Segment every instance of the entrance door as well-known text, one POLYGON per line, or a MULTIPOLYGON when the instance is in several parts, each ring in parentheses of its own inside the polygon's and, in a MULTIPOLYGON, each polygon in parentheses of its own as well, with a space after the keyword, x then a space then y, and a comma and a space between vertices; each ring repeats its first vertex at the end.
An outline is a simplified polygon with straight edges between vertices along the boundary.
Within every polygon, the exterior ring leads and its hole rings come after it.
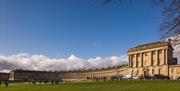
POLYGON ((148 71, 144 71, 144 76, 148 76, 148 71))

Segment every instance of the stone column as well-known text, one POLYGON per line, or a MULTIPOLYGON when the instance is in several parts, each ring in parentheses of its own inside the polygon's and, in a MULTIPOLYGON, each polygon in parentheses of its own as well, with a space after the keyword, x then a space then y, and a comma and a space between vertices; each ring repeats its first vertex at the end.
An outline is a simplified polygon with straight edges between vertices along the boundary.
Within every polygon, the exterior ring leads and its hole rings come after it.
POLYGON ((134 58, 133 59, 135 59, 135 60, 133 60, 133 67, 136 67, 137 63, 136 63, 136 56, 137 58, 136 54, 134 54, 134 58))
POLYGON ((167 49, 164 49, 164 53, 163 51, 164 55, 163 59, 164 57, 164 64, 167 64, 167 49))
POLYGON ((143 67, 143 53, 140 54, 141 58, 141 67, 143 67))
POLYGON ((165 62, 165 50, 163 48, 162 53, 163 57, 162 58, 162 63, 164 66, 165 62))
POLYGON ((157 50, 157 65, 159 65, 159 50, 157 50))
POLYGON ((133 66, 133 62, 132 58, 133 56, 131 54, 131 61, 130 59, 131 63, 131 69, 133 66))
POLYGON ((149 62, 150 60, 150 64, 152 67, 152 51, 150 51, 150 56, 149 56, 150 58, 149 62))
POLYGON ((135 67, 137 67, 138 63, 137 65, 138 61, 137 63, 138 59, 137 60, 138 56, 137 55, 139 54, 135 54, 135 63, 136 63, 135 67))
POLYGON ((128 58, 128 66, 130 69, 131 65, 131 55, 129 53, 128 58))

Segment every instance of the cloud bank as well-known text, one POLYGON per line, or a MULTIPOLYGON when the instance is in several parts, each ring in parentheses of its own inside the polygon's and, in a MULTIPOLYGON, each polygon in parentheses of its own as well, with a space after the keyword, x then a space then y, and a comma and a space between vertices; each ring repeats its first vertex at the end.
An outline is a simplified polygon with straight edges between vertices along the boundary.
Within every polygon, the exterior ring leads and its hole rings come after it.
POLYGON ((49 71, 50 70, 54 71, 57 70, 57 71, 62 70, 83 70, 88 69, 105 68, 115 66, 123 64, 127 64, 127 57, 126 55, 114 56, 104 58, 98 57, 89 59, 85 59, 77 57, 74 55, 72 55, 67 58, 50 58, 46 56, 42 55, 33 55, 26 53, 19 53, 21 54, 12 55, 8 56, 0 55, 0 71, 3 72, 7 72, 13 69, 17 69, 34 70, 45 70, 49 71))
MULTIPOLYGON (((57 71, 62 70, 83 70, 101 68, 105 68, 120 65, 129 63, 127 62, 128 58, 127 55, 114 56, 108 57, 103 58, 99 57, 87 59, 82 59, 84 58, 77 57, 74 55, 72 55, 67 58, 50 58, 46 56, 42 55, 33 55, 26 53, 19 53, 21 54, 17 54, 8 56, 0 55, 0 72, 7 72, 13 69, 17 69, 34 70, 45 70, 49 71, 50 70, 54 71, 57 70, 57 71)), ((178 45, 174 47, 174 54, 173 56, 178 58, 178 63, 180 63, 180 45, 178 45)), ((171 39, 174 39, 174 37, 171 37, 171 39)))

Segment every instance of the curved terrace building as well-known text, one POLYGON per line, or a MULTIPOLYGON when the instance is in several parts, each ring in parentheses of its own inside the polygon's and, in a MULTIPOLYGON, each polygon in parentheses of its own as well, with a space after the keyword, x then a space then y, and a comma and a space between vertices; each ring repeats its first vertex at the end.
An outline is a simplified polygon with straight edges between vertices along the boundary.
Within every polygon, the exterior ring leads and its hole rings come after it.
MULTIPOLYGON (((15 80, 22 80, 24 76, 26 80, 33 78, 29 75, 38 76, 43 76, 39 73, 46 74, 47 77, 50 76, 47 74, 51 74, 50 78, 46 78, 47 79, 52 79, 52 77, 56 78, 57 79, 61 79, 67 81, 80 80, 84 80, 98 78, 108 78, 116 76, 116 77, 121 76, 126 76, 128 75, 132 77, 143 76, 154 76, 155 74, 159 74, 170 77, 170 79, 178 79, 176 78, 180 77, 180 64, 177 64, 177 58, 173 58, 173 47, 171 46, 171 42, 170 40, 168 41, 162 41, 145 44, 137 46, 128 50, 128 65, 124 65, 105 69, 77 71, 69 71, 65 72, 65 71, 56 73, 53 77, 52 74, 52 72, 48 73, 49 72, 38 72, 38 73, 34 71, 17 71, 15 70, 11 71, 10 79, 11 78, 13 78, 15 80)), ((34 78, 38 78, 40 77, 36 77, 34 78)))

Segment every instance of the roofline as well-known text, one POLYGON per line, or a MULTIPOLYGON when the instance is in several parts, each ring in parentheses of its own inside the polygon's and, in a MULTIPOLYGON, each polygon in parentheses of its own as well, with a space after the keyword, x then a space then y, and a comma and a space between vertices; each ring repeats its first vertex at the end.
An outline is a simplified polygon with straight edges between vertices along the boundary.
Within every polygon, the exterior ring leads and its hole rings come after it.
POLYGON ((173 50, 174 50, 172 46, 169 42, 165 42, 159 41, 158 42, 154 42, 141 45, 139 45, 133 48, 129 48, 128 51, 129 52, 140 51, 141 50, 150 49, 158 47, 168 46, 173 50))

